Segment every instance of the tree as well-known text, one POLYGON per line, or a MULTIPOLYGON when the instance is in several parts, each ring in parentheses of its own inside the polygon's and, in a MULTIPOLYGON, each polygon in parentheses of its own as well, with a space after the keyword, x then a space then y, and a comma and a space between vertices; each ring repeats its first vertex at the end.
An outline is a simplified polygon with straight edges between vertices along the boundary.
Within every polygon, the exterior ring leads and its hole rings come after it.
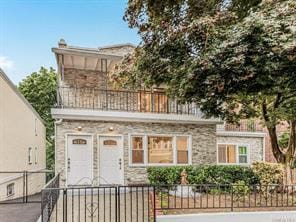
POLYGON ((35 72, 30 75, 20 82, 19 87, 18 87, 20 91, 31 104, 45 122, 46 130, 46 163, 47 169, 53 169, 54 167, 54 121, 51 116, 50 110, 56 103, 56 96, 57 80, 56 78, 57 74, 53 68, 47 69, 42 66, 39 72, 35 72))
POLYGON ((142 0, 129 0, 125 18, 131 27, 139 30, 142 41, 133 54, 126 57, 111 78, 125 87, 151 86, 165 84, 169 95, 176 98, 182 102, 196 102, 206 117, 219 117, 230 122, 236 122, 240 119, 249 118, 260 118, 267 128, 271 139, 272 150, 276 160, 289 168, 295 162, 296 152, 296 79, 295 69, 296 35, 296 2, 292 0, 257 0, 253 1, 235 0, 231 1, 215 0, 182 0, 164 1, 142 0), (280 147, 276 129, 276 125, 281 121, 287 121, 289 125, 289 141, 287 147, 280 147))

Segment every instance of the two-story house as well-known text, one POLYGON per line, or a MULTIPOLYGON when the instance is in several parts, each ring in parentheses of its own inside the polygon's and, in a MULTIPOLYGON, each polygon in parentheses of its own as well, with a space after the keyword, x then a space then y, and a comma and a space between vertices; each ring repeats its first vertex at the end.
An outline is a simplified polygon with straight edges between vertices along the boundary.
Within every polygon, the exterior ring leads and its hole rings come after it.
POLYGON ((24 196, 24 192, 28 195, 32 195, 40 192, 46 181, 46 177, 45 173, 38 173, 46 169, 46 130, 42 119, 30 104, 18 90, 5 73, 0 68, 0 201, 15 199, 24 196), (27 175, 24 175, 24 171, 26 171, 27 175))
MULTIPOLYGON (((61 174, 63 185, 97 184, 95 185, 142 183, 147 182, 146 170, 148 166, 166 166, 212 164, 217 164, 217 157, 222 164, 250 163, 251 150, 247 145, 235 143, 235 147, 228 148, 228 145, 221 149, 217 145, 216 125, 223 123, 217 119, 205 119, 195 104, 180 104, 174 99, 167 97, 162 89, 156 88, 148 90, 141 89, 134 91, 113 89, 108 77, 116 63, 120 62, 124 55, 133 51, 135 46, 128 44, 124 44, 95 48, 85 48, 69 46, 62 39, 56 48, 52 49, 56 57, 58 69, 58 98, 57 105, 52 110, 52 115, 56 122, 56 172, 61 174)), ((256 156, 251 160, 262 160, 263 154, 262 148, 256 148, 256 156)), ((225 141, 221 138, 221 143, 225 145, 225 141)))

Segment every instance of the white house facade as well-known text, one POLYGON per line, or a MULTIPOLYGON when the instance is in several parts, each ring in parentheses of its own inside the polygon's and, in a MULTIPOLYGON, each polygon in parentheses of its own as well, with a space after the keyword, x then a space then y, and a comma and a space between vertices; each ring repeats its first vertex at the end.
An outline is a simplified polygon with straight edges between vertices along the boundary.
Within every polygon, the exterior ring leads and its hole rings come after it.
POLYGON ((25 98, 21 94, 3 71, 0 68, 0 201, 15 199, 23 196, 24 190, 24 171, 29 172, 26 179, 28 186, 27 195, 32 195, 41 191, 41 189, 45 184, 45 173, 35 173, 46 169, 46 153, 45 149, 46 141, 45 137, 46 135, 45 127, 41 118, 25 98))

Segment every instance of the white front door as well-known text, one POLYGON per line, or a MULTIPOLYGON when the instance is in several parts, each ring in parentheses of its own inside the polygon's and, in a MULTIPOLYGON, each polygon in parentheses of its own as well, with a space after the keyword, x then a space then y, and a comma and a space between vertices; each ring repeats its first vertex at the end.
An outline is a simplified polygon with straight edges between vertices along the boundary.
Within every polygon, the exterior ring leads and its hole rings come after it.
POLYGON ((66 161, 67 183, 69 185, 91 185, 92 183, 92 136, 86 135, 69 135, 67 139, 67 156, 66 161))
POLYGON ((121 184, 123 184, 123 168, 124 163, 122 158, 123 154, 123 144, 122 137, 120 136, 99 136, 99 153, 99 177, 100 185, 121 184))

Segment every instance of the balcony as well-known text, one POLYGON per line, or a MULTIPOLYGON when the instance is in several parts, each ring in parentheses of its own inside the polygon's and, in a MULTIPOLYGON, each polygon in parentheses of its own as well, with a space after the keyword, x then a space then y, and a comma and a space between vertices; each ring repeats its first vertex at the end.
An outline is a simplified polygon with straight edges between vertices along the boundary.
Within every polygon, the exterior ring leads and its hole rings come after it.
POLYGON ((57 104, 56 108, 65 109, 86 109, 108 111, 116 111, 135 112, 148 113, 169 114, 192 115, 201 115, 196 104, 193 103, 181 104, 174 99, 169 98, 164 92, 158 91, 144 91, 110 90, 82 87, 84 88, 66 87, 59 87, 57 90, 57 104))
POLYGON ((238 132, 263 132, 263 128, 261 124, 257 121, 253 120, 241 120, 238 125, 234 124, 226 123, 223 125, 217 125, 217 131, 221 131, 238 132))

